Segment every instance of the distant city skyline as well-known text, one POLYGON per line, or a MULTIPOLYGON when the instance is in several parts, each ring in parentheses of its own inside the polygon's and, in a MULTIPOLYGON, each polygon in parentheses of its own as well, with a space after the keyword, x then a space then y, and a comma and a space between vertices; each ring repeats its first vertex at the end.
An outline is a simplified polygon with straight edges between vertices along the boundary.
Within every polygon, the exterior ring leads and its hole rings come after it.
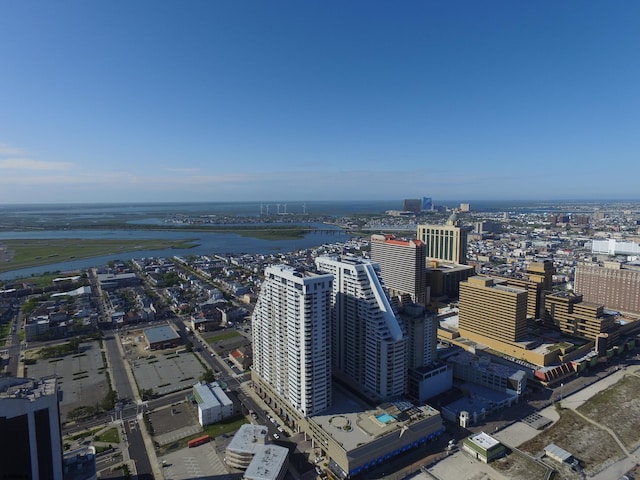
POLYGON ((618 0, 607 2, 474 2, 312 2, 150 1, 78 2, 63 0, 56 2, 0 2, 0 55, 3 74, 0 80, 0 203, 200 202, 286 200, 386 200, 432 197, 436 203, 454 200, 638 200, 640 100, 640 64, 636 61, 640 4, 618 0))

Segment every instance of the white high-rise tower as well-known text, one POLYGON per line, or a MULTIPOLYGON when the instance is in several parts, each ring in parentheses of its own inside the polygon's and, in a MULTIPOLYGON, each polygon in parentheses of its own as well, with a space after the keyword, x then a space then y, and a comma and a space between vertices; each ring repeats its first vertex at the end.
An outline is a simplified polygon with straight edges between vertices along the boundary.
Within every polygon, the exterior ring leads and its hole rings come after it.
POLYGON ((359 385, 362 389, 383 399, 390 399, 405 393, 407 382, 407 342, 402 322, 389 301, 388 295, 381 282, 378 264, 354 257, 318 257, 315 262, 319 271, 335 275, 333 286, 332 341, 334 375, 339 375, 359 385))
POLYGON ((291 267, 280 265, 266 268, 264 281, 252 316, 253 350, 253 372, 277 395, 304 416, 312 416, 331 406, 331 360, 330 327, 332 275, 317 275, 300 273, 291 267))

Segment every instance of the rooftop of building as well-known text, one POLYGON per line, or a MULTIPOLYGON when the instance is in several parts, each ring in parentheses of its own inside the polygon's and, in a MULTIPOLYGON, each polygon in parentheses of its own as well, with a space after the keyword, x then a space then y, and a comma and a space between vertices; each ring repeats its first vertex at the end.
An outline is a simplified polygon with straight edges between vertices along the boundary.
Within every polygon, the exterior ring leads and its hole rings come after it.
POLYGON ((177 332, 169 325, 163 325, 156 327, 148 328, 143 331, 145 336, 150 344, 158 343, 170 340, 175 340, 180 338, 177 332))
POLYGON ((441 270, 447 273, 452 273, 458 271, 462 271, 467 270, 475 268, 470 265, 459 264, 455 263, 449 263, 438 260, 434 260, 430 262, 431 266, 427 265, 427 269, 432 270, 441 270))
POLYGON ((392 235, 385 235, 375 234, 371 236, 371 241, 375 242, 386 243, 384 244, 403 246, 407 247, 412 246, 420 246, 424 244, 421 240, 415 239, 399 239, 392 235))
POLYGON ((490 357, 485 355, 479 356, 473 353, 463 350, 459 350, 456 354, 449 356, 446 360, 462 365, 472 365, 479 371, 485 372, 500 376, 504 378, 522 378, 526 375, 524 371, 516 367, 492 362, 490 357))
POLYGON ((446 405, 444 409, 454 412, 459 412, 466 411, 472 414, 482 414, 491 411, 495 405, 500 404, 516 397, 517 395, 491 389, 487 387, 469 382, 465 382, 458 387, 464 391, 466 395, 446 405))
POLYGON ((55 395, 57 390, 57 382, 56 377, 49 377, 40 379, 22 378, 9 377, 0 379, 0 398, 10 398, 34 400, 44 396, 55 395))
POLYGON ((254 454, 264 446, 266 437, 268 433, 267 427, 262 425, 247 424, 243 424, 236 433, 227 447, 227 450, 230 450, 234 452, 254 454))
POLYGON ((417 406, 410 402, 405 400, 384 403, 373 408, 343 390, 334 383, 332 407, 318 415, 313 416, 311 420, 317 424, 348 452, 362 445, 376 440, 382 436, 401 431, 402 427, 441 414, 429 405, 417 406))
POLYGON ((473 442, 477 445, 486 450, 487 450, 500 444, 500 442, 486 433, 484 432, 480 432, 476 434, 469 437, 469 440, 473 442))
POLYGON ((101 282, 109 280, 121 280, 135 278, 137 273, 131 272, 127 273, 98 273, 97 276, 98 280, 101 282))
POLYGON ((203 410, 221 405, 230 405, 232 402, 221 387, 216 381, 208 384, 202 383, 195 384, 193 387, 194 396, 199 406, 203 410))
POLYGON ((267 445, 258 450, 255 455, 244 474, 244 478, 255 480, 274 480, 278 478, 281 471, 286 462, 289 450, 287 448, 276 445, 267 445))
POLYGON ((64 476, 65 480, 87 480, 96 478, 96 451, 94 446, 86 446, 75 450, 67 452, 65 452, 63 460, 64 466, 64 476))
MULTIPOLYGON (((550 329, 543 329, 541 332, 534 329, 529 329, 525 338, 516 342, 509 342, 509 345, 516 345, 525 350, 529 350, 536 353, 544 355, 560 348, 567 350, 582 346, 591 340, 587 339, 581 339, 575 336, 569 337, 556 330, 550 329)), ((470 350, 486 351, 509 360, 514 361, 509 357, 489 348, 483 344, 465 337, 460 336, 451 340, 456 344, 470 350)), ((459 333, 459 319, 458 315, 452 315, 440 319, 440 328, 446 331, 459 333)), ((517 363, 522 363, 520 359, 517 363)))

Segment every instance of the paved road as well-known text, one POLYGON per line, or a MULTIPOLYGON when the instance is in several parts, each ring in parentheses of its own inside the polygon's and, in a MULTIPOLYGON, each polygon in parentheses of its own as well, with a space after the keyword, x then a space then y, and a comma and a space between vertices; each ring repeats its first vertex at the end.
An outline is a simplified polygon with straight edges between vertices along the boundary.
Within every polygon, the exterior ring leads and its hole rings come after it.
POLYGON ((141 428, 147 428, 135 421, 131 420, 124 423, 129 445, 129 456, 135 461, 138 480, 149 480, 154 479, 153 470, 147 454, 141 431, 141 428))
POLYGON ((6 342, 5 345, 0 345, 0 350, 7 350, 8 359, 7 370, 6 369, 8 376, 14 377, 18 377, 19 363, 20 359, 21 347, 19 333, 22 320, 22 314, 18 307, 14 307, 14 315, 11 321, 10 333, 6 342))
MULTIPOLYGON (((109 363, 113 386, 118 393, 119 398, 134 399, 134 392, 127 373, 125 364, 117 344, 118 340, 114 334, 106 334, 103 340, 109 363)), ((129 444, 129 456, 135 462, 136 470, 139 479, 154 479, 153 470, 146 451, 140 428, 146 428, 141 424, 132 431, 130 427, 131 422, 125 420, 125 431, 129 444)), ((138 410, 138 405, 129 405, 122 410, 122 417, 127 419, 136 414, 138 410)))

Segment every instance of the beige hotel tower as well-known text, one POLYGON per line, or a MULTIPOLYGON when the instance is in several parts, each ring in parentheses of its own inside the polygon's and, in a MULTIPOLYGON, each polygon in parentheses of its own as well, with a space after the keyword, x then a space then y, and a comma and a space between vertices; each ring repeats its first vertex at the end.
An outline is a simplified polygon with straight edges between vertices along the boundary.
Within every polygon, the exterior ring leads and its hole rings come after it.
POLYGON ((449 263, 462 264, 467 264, 467 231, 461 227, 461 223, 455 213, 450 216, 445 225, 418 225, 417 230, 417 238, 426 245, 426 258, 449 263))

